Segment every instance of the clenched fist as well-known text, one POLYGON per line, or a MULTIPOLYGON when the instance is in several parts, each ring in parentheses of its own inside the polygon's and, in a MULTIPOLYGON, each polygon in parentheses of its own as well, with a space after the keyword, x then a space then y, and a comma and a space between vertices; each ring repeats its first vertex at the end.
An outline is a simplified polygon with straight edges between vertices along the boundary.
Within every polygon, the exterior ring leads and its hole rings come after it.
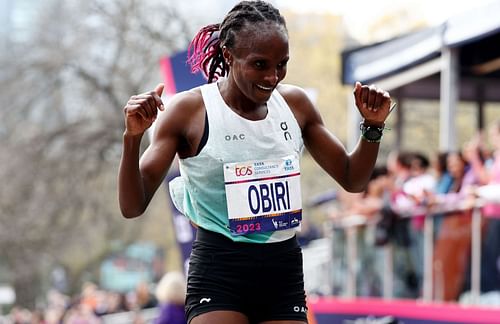
POLYGON ((378 88, 374 85, 366 86, 368 85, 363 85, 359 82, 356 82, 354 91, 353 91, 357 108, 367 124, 374 125, 383 125, 390 112, 391 97, 388 92, 378 88))
POLYGON ((130 97, 126 105, 123 110, 124 111, 125 123, 126 128, 125 133, 128 135, 141 135, 149 128, 156 119, 158 110, 164 111, 164 106, 161 97, 165 84, 159 83, 153 91, 148 92, 130 97))

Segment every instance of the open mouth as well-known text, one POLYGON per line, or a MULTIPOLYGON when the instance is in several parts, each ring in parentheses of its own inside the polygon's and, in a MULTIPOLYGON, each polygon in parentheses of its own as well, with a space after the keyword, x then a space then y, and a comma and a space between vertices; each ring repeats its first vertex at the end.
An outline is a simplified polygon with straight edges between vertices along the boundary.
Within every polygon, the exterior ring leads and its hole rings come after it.
POLYGON ((271 91, 275 88, 273 87, 267 87, 260 85, 256 84, 256 87, 261 90, 266 91, 271 91))

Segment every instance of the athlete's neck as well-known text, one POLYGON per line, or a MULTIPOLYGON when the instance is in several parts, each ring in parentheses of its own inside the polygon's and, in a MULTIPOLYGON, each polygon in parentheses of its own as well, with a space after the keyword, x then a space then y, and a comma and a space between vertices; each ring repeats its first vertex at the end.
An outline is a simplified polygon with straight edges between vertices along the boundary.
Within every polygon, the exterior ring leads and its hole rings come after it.
POLYGON ((256 103, 248 99, 241 91, 235 83, 230 81, 230 79, 225 79, 218 82, 219 91, 224 101, 228 107, 243 118, 255 121, 258 120, 262 120, 266 118, 268 112, 266 104, 256 103))

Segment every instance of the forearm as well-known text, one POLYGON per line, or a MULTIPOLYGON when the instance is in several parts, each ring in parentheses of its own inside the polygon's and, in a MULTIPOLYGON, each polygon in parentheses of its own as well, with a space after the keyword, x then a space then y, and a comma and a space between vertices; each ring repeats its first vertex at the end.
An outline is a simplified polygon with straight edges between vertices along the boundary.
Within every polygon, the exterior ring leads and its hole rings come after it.
POLYGON ((147 204, 147 200, 143 182, 139 167, 139 160, 140 146, 142 135, 136 136, 123 135, 123 150, 119 169, 118 182, 119 205, 123 216, 127 218, 131 218, 139 216, 144 212, 147 204))
POLYGON ((357 144, 354 150, 349 154, 346 169, 346 190, 353 192, 359 192, 364 190, 371 176, 373 169, 375 166, 379 150, 380 143, 374 142, 369 142, 363 139, 360 139, 357 144))
POLYGON ((370 177, 377 158, 379 143, 370 143, 363 139, 358 142, 354 150, 350 153, 348 153, 342 143, 335 138, 323 125, 317 125, 314 127, 307 128, 304 133, 305 145, 312 156, 324 170, 344 188, 347 192, 360 192, 364 190, 370 177))
POLYGON ((477 155, 470 158, 470 163, 474 173, 476 176, 478 180, 481 185, 488 184, 490 179, 488 172, 483 163, 480 159, 478 155, 477 155))

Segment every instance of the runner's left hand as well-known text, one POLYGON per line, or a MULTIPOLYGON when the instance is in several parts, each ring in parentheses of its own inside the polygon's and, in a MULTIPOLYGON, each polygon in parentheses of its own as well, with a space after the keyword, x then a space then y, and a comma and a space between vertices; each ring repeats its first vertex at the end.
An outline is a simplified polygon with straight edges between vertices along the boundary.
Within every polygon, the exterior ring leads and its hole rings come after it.
POLYGON ((391 98, 388 92, 376 87, 375 85, 363 85, 359 82, 356 82, 353 93, 355 98, 355 103, 366 124, 375 125, 383 125, 390 112, 391 98))

